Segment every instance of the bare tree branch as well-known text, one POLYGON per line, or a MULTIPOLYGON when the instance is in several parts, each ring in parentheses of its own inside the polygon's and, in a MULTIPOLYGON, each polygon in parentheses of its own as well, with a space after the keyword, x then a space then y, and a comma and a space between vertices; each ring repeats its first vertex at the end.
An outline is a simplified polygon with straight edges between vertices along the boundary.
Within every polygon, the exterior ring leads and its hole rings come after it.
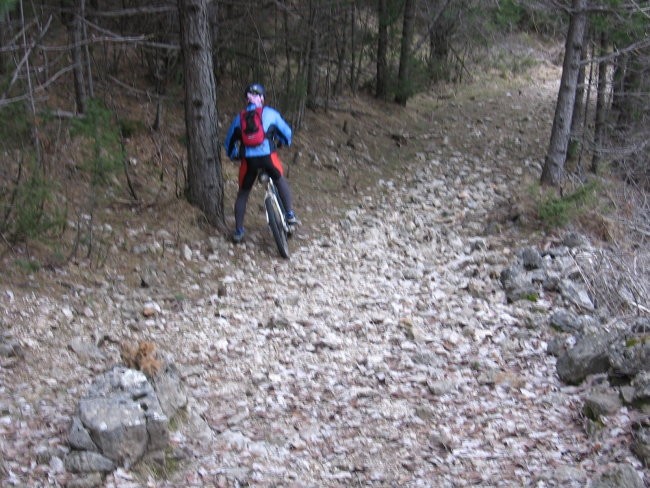
POLYGON ((16 41, 22 38, 24 32, 32 28, 32 26, 37 22, 34 20, 27 25, 22 28, 12 39, 7 41, 7 47, 0 47, 0 52, 13 52, 18 50, 22 47, 15 45, 16 41))
MULTIPOLYGON (((57 79, 63 75, 73 70, 73 66, 70 65, 60 70, 44 83, 34 88, 34 93, 39 93, 43 91, 57 79)), ((15 97, 9 98, 0 98, 0 107, 6 106, 26 99, 29 97, 26 94, 15 97)), ((37 100, 43 100, 47 98, 45 97, 37 100)))
POLYGON ((165 6, 148 6, 140 7, 109 11, 95 10, 87 10, 88 16, 94 17, 111 18, 130 17, 138 15, 144 15, 161 14, 175 12, 176 8, 173 4, 165 6))
MULTIPOLYGON (((2 95, 1 100, 6 98, 9 91, 15 83, 22 68, 27 62, 28 64, 28 59, 35 46, 39 44, 42 39, 45 35, 51 24, 52 16, 50 16, 46 25, 39 35, 36 40, 34 40, 26 51, 22 58, 18 64, 10 81, 8 85, 2 95)), ((20 30, 23 36, 25 33, 25 29, 20 30)), ((23 47, 27 47, 26 45, 23 47)))
POLYGON ((643 39, 624 48, 618 49, 609 54, 605 56, 593 57, 584 60, 579 63, 582 65, 587 65, 593 63, 608 62, 613 60, 624 54, 648 47, 650 44, 650 36, 643 39))

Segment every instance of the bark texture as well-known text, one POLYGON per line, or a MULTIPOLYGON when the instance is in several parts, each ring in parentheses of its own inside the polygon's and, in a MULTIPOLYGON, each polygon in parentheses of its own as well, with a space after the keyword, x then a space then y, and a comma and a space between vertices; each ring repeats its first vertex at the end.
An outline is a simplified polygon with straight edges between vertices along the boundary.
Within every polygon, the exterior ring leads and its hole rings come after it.
POLYGON ((412 41, 414 33, 415 13, 415 4, 414 0, 406 0, 404 6, 404 15, 400 57, 398 76, 396 102, 402 105, 405 105, 413 89, 411 85, 410 75, 411 53, 412 41))
POLYGON ((573 110, 576 98, 576 91, 580 68, 580 62, 585 30, 587 23, 586 0, 573 0, 571 16, 566 42, 561 81, 548 151, 546 156, 541 178, 541 183, 550 186, 559 186, 564 178, 564 169, 569 143, 573 110))
POLYGON ((184 60, 185 100, 185 113, 187 137, 188 163, 188 182, 187 195, 189 202, 201 209, 212 226, 225 228, 223 204, 224 192, 222 170, 218 143, 217 124, 216 91, 214 75, 207 4, 207 0, 178 0, 181 36, 181 46, 184 60))

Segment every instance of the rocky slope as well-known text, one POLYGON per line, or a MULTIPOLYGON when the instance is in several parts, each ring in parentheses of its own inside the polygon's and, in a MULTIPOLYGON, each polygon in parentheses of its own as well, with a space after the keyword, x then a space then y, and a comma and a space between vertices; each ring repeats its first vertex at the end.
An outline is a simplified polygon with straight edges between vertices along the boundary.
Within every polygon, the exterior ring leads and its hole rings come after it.
MULTIPOLYGON (((526 240, 494 213, 531 177, 536 179, 548 135, 557 85, 558 69, 542 69, 536 79, 469 87, 461 93, 417 99, 409 115, 418 127, 389 113, 376 121, 375 138, 385 136, 392 148, 386 158, 400 158, 401 171, 389 171, 362 158, 337 160, 343 153, 362 154, 374 137, 329 146, 292 171, 306 173, 336 165, 348 184, 344 194, 301 195, 309 186, 295 187, 303 225, 291 243, 292 259, 280 260, 254 202, 250 203, 247 241, 236 247, 218 234, 180 244, 166 225, 133 226, 119 241, 132 255, 131 266, 88 269, 84 263, 5 284, 1 290, 3 346, 8 352, 0 357, 0 478, 5 486, 63 485, 73 477, 65 471, 66 431, 77 401, 95 375, 120 361, 118 342, 152 340, 178 366, 191 399, 186 418, 174 425, 170 458, 164 468, 119 469, 105 479, 105 486, 583 486, 617 463, 631 464, 648 481, 649 473, 630 452, 630 413, 624 408, 610 417, 599 437, 587 436, 580 416, 583 388, 563 385, 556 376, 555 358, 546 352, 554 333, 548 326, 548 314, 556 305, 554 295, 508 305, 498 276, 526 240), (345 205, 328 215, 328 203, 339 199, 345 205)), ((527 236, 535 244, 552 236, 527 236)))

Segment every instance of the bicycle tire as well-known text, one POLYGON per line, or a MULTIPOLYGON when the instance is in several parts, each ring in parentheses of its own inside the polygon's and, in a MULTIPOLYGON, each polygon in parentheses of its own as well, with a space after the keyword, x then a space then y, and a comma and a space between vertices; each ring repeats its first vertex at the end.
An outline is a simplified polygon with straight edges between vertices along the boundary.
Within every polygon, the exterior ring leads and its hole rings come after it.
POLYGON ((268 219, 268 223, 272 233, 280 255, 284 258, 289 258, 289 250, 287 236, 282 224, 281 215, 279 214, 278 203, 275 202, 273 198, 269 196, 265 200, 265 205, 268 219))
MULTIPOLYGON (((286 215, 286 210, 283 203, 276 185, 272 185, 271 190, 275 197, 275 201, 279 210, 282 215, 286 215)), ((281 220, 278 220, 279 224, 284 230, 287 239, 291 238, 295 229, 289 225, 284 225, 281 220)))

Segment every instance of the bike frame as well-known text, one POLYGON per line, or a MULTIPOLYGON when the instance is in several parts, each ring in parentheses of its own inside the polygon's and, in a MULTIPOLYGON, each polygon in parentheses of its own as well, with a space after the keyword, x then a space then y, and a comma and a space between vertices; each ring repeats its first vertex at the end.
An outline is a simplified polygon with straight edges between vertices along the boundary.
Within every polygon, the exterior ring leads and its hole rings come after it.
MULTIPOLYGON (((265 184, 265 199, 270 198, 278 211, 284 232, 290 235, 290 228, 286 221, 284 207, 278 193, 278 191, 271 177, 267 173, 263 172, 258 176, 261 183, 265 184)), ((270 224, 268 212, 265 207, 265 212, 267 224, 270 224)))

